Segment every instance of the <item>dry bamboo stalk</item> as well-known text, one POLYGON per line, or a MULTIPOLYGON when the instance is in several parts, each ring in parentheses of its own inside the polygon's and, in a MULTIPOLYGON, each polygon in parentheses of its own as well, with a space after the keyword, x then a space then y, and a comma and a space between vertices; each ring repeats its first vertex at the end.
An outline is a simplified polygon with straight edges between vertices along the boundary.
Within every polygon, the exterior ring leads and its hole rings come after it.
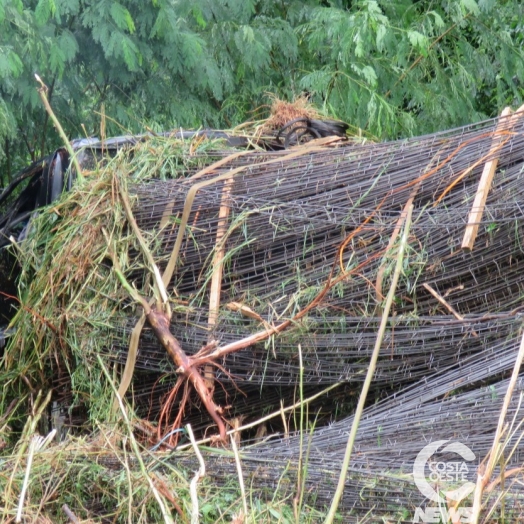
MULTIPOLYGON (((491 152, 489 151, 479 159, 464 170, 463 170, 459 176, 455 178, 453 182, 449 184, 436 200, 433 204, 433 207, 436 207, 444 198, 459 182, 463 180, 479 166, 488 161, 488 159, 504 147, 506 143, 510 140, 512 134, 507 131, 503 131, 502 136, 505 136, 504 140, 501 139, 491 152)), ((492 132, 489 136, 493 137, 492 132)))
MULTIPOLYGON (((225 253, 225 243, 222 241, 227 229, 227 222, 230 210, 229 199, 233 183, 233 176, 224 182, 221 199, 215 245, 215 251, 212 263, 212 276, 210 289, 208 325, 211 331, 215 327, 217 322, 220 303, 221 287, 223 271, 223 261, 225 253)), ((207 386, 213 389, 214 385, 214 372, 212 364, 207 364, 204 369, 204 379, 207 386)), ((212 342, 213 335, 210 332, 208 343, 212 342)))
MULTIPOLYGON (((462 249, 470 251, 473 247, 484 211, 485 205, 487 198, 499 160, 498 155, 485 163, 472 208, 469 214, 468 221, 462 243, 462 249)), ((509 118, 512 112, 510 107, 506 107, 501 113, 499 122, 495 131, 492 142, 489 155, 490 156, 495 154, 501 141, 501 132, 509 129, 514 122, 514 118, 509 118)))

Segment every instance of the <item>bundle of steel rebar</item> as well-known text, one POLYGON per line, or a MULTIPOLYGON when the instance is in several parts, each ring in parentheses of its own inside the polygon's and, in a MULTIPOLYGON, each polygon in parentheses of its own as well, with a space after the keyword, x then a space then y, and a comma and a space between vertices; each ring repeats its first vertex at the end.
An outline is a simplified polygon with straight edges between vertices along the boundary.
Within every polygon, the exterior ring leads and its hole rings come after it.
MULTIPOLYGON (((521 119, 508 120, 503 133, 500 119, 432 136, 384 144, 351 145, 292 153, 257 153, 230 160, 203 176, 137 186, 135 214, 143 231, 158 232, 156 257, 164 268, 177 240, 181 241, 176 271, 169 287, 188 308, 172 318, 171 329, 188 353, 196 353, 211 340, 216 340, 219 349, 290 319, 293 323, 285 330, 223 358, 215 377, 228 391, 245 386, 249 401, 231 409, 231 415, 251 414, 254 406, 264 406, 264 396, 254 394, 254 387, 295 386, 301 378, 307 386, 348 382, 355 390, 364 379, 389 284, 402 214, 409 202, 414 206, 404 267, 374 379, 375 388, 388 387, 386 398, 368 407, 361 421, 342 508, 357 520, 371 510, 386 519, 425 502, 412 479, 413 461, 423 446, 436 438, 459 440, 474 450, 477 460, 467 475, 474 482, 477 466, 490 448, 507 383, 505 378, 513 366, 521 334, 524 197, 524 127, 521 119), (498 165, 486 201, 473 249, 461 248, 484 166, 495 159, 498 165), (216 323, 208 323, 214 252, 223 248, 220 310, 216 323), (304 315, 299 315, 327 287, 327 293, 304 315), (187 219, 183 238, 177 225, 187 219), (227 219, 219 210, 227 205, 227 219), (195 183, 209 181, 195 190, 195 183)), ((316 505, 327 505, 332 499, 352 417, 315 429, 309 441, 306 489, 315 494, 316 505)), ((300 441, 298 435, 257 444, 243 453, 243 466, 255 487, 274 489, 286 475, 296 482, 300 441)), ((147 373, 174 371, 148 329, 143 332, 137 366, 147 373)), ((113 343, 106 353, 118 361, 125 361, 126 343, 113 343)), ((507 417, 518 421, 521 400, 515 395, 507 417)), ((124 342, 134 323, 122 320, 118 335, 124 342)), ((233 469, 232 463, 218 459, 224 482, 233 469)), ((515 509, 521 504, 513 482, 508 499, 515 509)), ((507 437, 508 449, 518 443, 521 433, 517 430, 507 437)), ((518 451, 509 458, 508 466, 521 464, 518 451)))
MULTIPOLYGON (((427 375, 440 368, 450 366, 469 355, 484 352, 494 341, 512 339, 520 327, 519 309, 522 286, 522 221, 524 136, 522 120, 514 120, 500 136, 500 121, 490 121, 441 134, 384 144, 345 145, 334 148, 307 146, 292 152, 256 152, 234 156, 206 174, 137 186, 134 213, 141 228, 156 238, 155 258, 164 268, 177 240, 181 241, 176 271, 170 285, 186 308, 172 319, 172 331, 188 353, 195 353, 212 338, 221 347, 260 331, 268 330, 286 320, 293 321, 289 328, 246 350, 227 356, 223 362, 231 374, 217 371, 217 378, 223 382, 291 385, 297 382, 299 372, 298 343, 304 358, 304 381, 308 383, 331 383, 343 380, 361 381, 373 346, 395 251, 394 233, 405 205, 412 196, 414 209, 405 264, 376 377, 377 383, 400 385, 427 375), (496 156, 499 166, 491 187, 474 249, 468 252, 460 248, 483 166, 496 156), (215 270, 213 254, 223 248, 220 308, 214 325, 209 324, 210 281, 215 270), (338 280, 313 309, 299 315, 332 280, 338 280), (224 202, 228 210, 227 220, 218 216, 224 202), (182 219, 187 208, 185 231, 177 227, 182 219), (218 230, 223 228, 223 237, 217 245, 218 230)), ((144 329, 137 366, 152 371, 174 370, 154 336, 144 329)), ((117 360, 125 360, 127 337, 134 323, 123 319, 109 353, 117 360)))
MULTIPOLYGON (((520 113, 442 133, 381 144, 322 139, 282 151, 236 151, 211 148, 198 154, 177 138, 181 153, 163 161, 157 150, 168 156, 171 144, 167 138, 150 156, 137 150, 133 161, 113 151, 96 189, 77 194, 57 208, 56 227, 42 219, 39 228, 52 245, 30 237, 24 276, 39 275, 20 323, 33 329, 32 337, 18 335, 6 353, 13 367, 20 353, 29 362, 40 362, 39 345, 44 345, 49 369, 58 371, 54 389, 72 397, 64 381, 70 380, 70 363, 75 361, 87 398, 99 387, 99 376, 92 377, 88 366, 99 358, 123 364, 128 360, 130 339, 140 313, 127 292, 133 286, 152 303, 155 274, 131 225, 136 223, 160 274, 173 270, 167 286, 171 309, 170 330, 186 354, 201 359, 199 369, 214 386, 214 398, 231 426, 281 409, 282 423, 270 423, 269 436, 244 431, 243 467, 256 490, 293 490, 304 465, 299 463, 300 447, 307 445, 306 499, 311 503, 327 505, 333 496, 355 404, 375 346, 403 230, 408 237, 401 272, 380 353, 368 405, 361 420, 342 507, 348 518, 361 519, 367 512, 400 521, 404 512, 424 502, 412 479, 413 460, 426 443, 438 439, 454 439, 470 446, 479 462, 488 451, 522 332, 524 201, 524 117, 520 113), (317 424, 309 436, 288 413, 300 392, 306 398, 339 383, 328 396, 310 403, 308 424, 317 424), (132 202, 132 218, 111 200, 113 193, 132 202), (38 310, 43 319, 58 319, 51 327, 34 322, 30 312, 38 310), (120 264, 130 285, 124 289, 115 274, 120 264), (55 267, 56 253, 73 269, 55 267), (159 177, 150 179, 152 157, 159 177), (290 434, 290 427, 303 430, 301 436, 290 434)), ((156 422, 177 419, 183 390, 176 368, 152 329, 145 324, 140 335, 131 391, 138 413, 156 422)), ((201 436, 215 433, 215 422, 196 400, 176 423, 191 421, 201 436)), ((210 455, 216 480, 225 484, 235 466, 232 459, 210 455)), ((520 441, 520 428, 516 422, 505 443, 509 449, 520 441)), ((517 422, 521 397, 513 396, 508 418, 517 422)), ((509 502, 518 508, 518 492, 510 490, 509 502)), ((506 463, 515 467, 521 458, 514 452, 506 463)), ((99 169, 95 153, 89 157, 89 168, 99 169)))

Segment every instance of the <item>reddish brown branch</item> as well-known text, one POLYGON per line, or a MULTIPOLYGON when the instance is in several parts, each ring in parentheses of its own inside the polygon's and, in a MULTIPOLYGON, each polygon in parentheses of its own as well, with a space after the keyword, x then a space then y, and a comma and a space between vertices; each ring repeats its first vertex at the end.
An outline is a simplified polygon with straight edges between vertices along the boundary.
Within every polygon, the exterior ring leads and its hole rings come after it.
POLYGON ((220 408, 215 404, 211 393, 206 386, 203 378, 196 367, 192 359, 187 356, 174 336, 170 333, 169 326, 169 319, 165 314, 154 309, 150 309, 146 312, 146 316, 154 332, 172 359, 178 367, 177 371, 184 375, 194 388, 200 397, 208 412, 218 426, 221 439, 226 440, 226 428, 219 414, 220 408))
POLYGON ((364 267, 377 258, 383 256, 386 250, 381 250, 366 259, 366 260, 351 270, 343 273, 334 278, 333 276, 336 266, 337 258, 335 258, 331 271, 327 278, 325 285, 317 295, 307 306, 291 319, 287 320, 276 326, 270 326, 264 330, 239 340, 218 348, 211 352, 204 351, 205 347, 195 355, 189 359, 195 367, 206 364, 214 360, 224 356, 230 354, 267 339, 272 335, 280 333, 304 317, 311 310, 321 304, 329 291, 338 283, 352 275, 357 274, 364 267))

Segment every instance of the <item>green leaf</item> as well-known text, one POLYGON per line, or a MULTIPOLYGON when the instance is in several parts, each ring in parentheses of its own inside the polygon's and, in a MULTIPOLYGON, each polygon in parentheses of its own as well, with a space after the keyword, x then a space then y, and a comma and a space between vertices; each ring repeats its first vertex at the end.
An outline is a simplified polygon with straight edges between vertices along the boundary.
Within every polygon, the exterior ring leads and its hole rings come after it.
POLYGON ((474 0, 460 0, 460 3, 464 10, 475 15, 479 15, 480 14, 480 10, 478 5, 476 1, 474 0))
POLYGON ((429 11, 428 14, 432 15, 434 18, 436 27, 441 29, 442 28, 446 25, 445 24, 441 16, 435 11, 429 11))
POLYGON ((363 66, 365 67, 360 67, 356 64, 351 64, 351 68, 360 76, 365 79, 368 84, 372 87, 376 87, 377 83, 377 76, 375 71, 373 67, 369 65, 363 66))
MULTIPOLYGON (((14 137, 16 130, 16 118, 12 115, 10 110, 5 101, 0 97, 0 138, 4 139, 14 137)), ((0 157, 6 155, 3 147, 0 151, 0 157)))
POLYGON ((13 5, 19 14, 22 14, 24 7, 23 0, 13 0, 10 2, 12 6, 13 5))
POLYGON ((318 70, 303 76, 300 81, 300 87, 305 90, 314 92, 319 93, 324 93, 327 89, 333 77, 331 72, 322 70, 318 70))
POLYGON ((360 58, 364 56, 364 49, 363 42, 364 44, 360 31, 358 31, 355 35, 354 40, 355 46, 355 50, 354 52, 356 57, 360 58))
POLYGON ((497 0, 479 0, 478 3, 479 9, 484 12, 488 12, 492 10, 495 6, 497 4, 497 0))
POLYGON ((387 30, 386 26, 381 24, 377 27, 376 40, 376 44, 377 48, 380 52, 383 51, 384 47, 384 39, 386 35, 387 31, 387 30))
POLYGON ((255 40, 255 37, 253 29, 249 26, 244 26, 243 25, 242 30, 243 41, 248 44, 252 44, 255 40))
POLYGON ((16 78, 22 73, 23 69, 23 63, 19 56, 9 48, 3 47, 0 46, 0 78, 6 78, 11 76, 16 78))
POLYGON ((62 48, 55 44, 53 44, 49 49, 49 61, 52 71, 57 73, 62 74, 64 70, 66 58, 65 54, 62 48))
POLYGON ((411 30, 408 33, 408 38, 411 44, 425 56, 427 56, 428 46, 429 45, 426 36, 417 31, 411 30))
POLYGON ((367 9, 370 14, 381 14, 381 10, 378 4, 375 0, 369 0, 365 3, 367 4, 367 9))
POLYGON ((69 62, 73 60, 78 52, 78 43, 74 35, 69 31, 65 29, 58 39, 59 46, 63 53, 64 60, 69 62))
POLYGON ((200 510, 202 514, 205 518, 207 518, 216 514, 216 509, 217 509, 214 504, 210 503, 205 503, 201 506, 200 510))
POLYGON ((138 67, 141 62, 141 57, 135 44, 128 35, 123 35, 121 42, 121 46, 125 62, 127 66, 130 71, 137 71, 138 67))
POLYGON ((207 25, 207 24, 203 16, 202 11, 199 6, 195 4, 192 9, 192 13, 194 18, 198 25, 201 29, 205 29, 207 25))
POLYGON ((179 39, 180 37, 179 43, 180 47, 183 52, 185 65, 188 69, 192 69, 198 65, 202 59, 205 44, 201 38, 197 34, 188 31, 180 32, 179 39))
POLYGON ((369 65, 366 65, 362 70, 362 74, 363 76, 366 80, 372 87, 376 87, 377 83, 377 76, 375 71, 373 67, 369 65))
POLYGON ((128 9, 123 6, 117 2, 113 2, 110 9, 110 12, 113 19, 118 28, 122 30, 128 30, 131 34, 135 32, 135 25, 132 17, 128 9))
POLYGON ((54 0, 39 0, 37 5, 35 9, 35 19, 38 25, 43 25, 48 22, 49 18, 55 14, 56 10, 56 5, 54 0))

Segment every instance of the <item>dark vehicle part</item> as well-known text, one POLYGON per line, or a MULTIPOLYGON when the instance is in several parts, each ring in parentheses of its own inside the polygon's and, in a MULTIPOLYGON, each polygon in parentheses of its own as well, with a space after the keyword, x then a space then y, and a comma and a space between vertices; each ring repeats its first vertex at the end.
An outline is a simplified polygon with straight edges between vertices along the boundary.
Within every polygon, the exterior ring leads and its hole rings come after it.
MULTIPOLYGON (((30 217, 37 209, 55 201, 64 190, 70 190, 75 177, 74 172, 70 169, 70 158, 65 148, 60 148, 53 153, 35 162, 20 172, 0 195, 0 211, 4 205, 6 210, 0 212, 0 248, 9 245, 11 236, 18 240, 22 240, 26 233, 26 227, 30 217), (20 184, 27 181, 26 186, 15 200, 7 204, 9 198, 20 184)), ((162 133, 158 136, 178 138, 183 140, 199 137, 210 139, 223 139, 228 146, 246 150, 256 146, 269 151, 284 149, 311 139, 332 136, 345 137, 348 125, 341 121, 298 118, 283 126, 274 137, 265 137, 254 141, 252 137, 233 135, 220 130, 206 129, 194 131, 182 130, 162 133)), ((87 160, 90 150, 96 158, 105 151, 110 155, 123 148, 133 146, 152 137, 151 133, 142 135, 127 135, 106 139, 102 141, 96 138, 78 139, 71 142, 73 150, 78 153, 80 165, 87 160)))

